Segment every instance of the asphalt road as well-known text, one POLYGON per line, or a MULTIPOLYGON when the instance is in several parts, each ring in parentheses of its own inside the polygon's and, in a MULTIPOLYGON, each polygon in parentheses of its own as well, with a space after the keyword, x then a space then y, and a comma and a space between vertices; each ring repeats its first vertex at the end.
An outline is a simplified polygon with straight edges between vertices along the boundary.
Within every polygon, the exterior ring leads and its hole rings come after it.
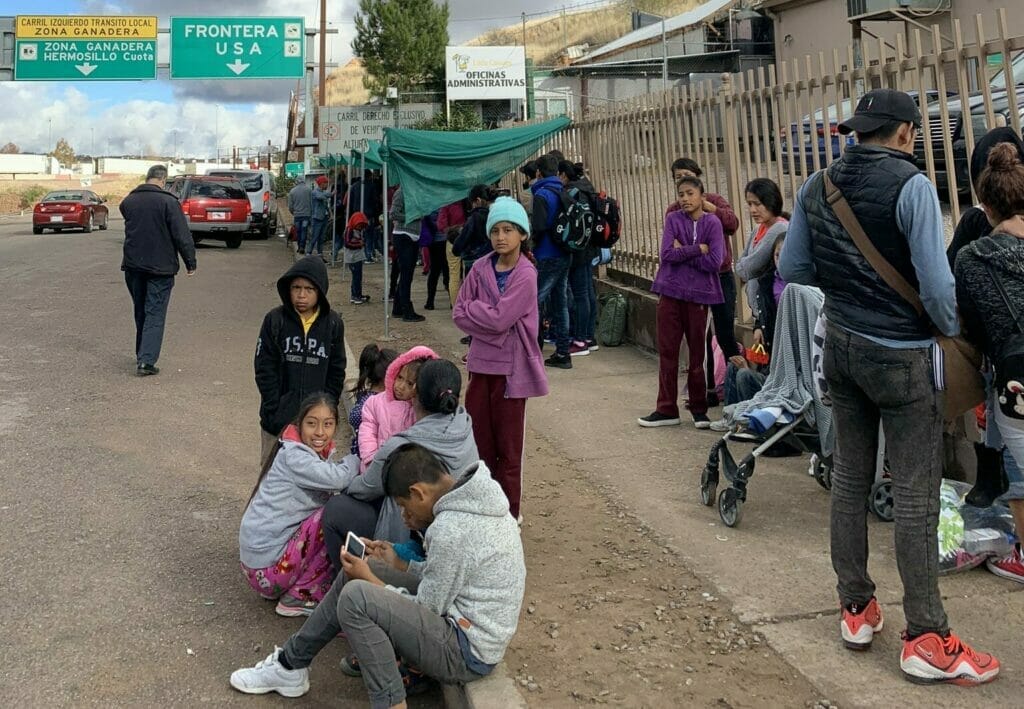
MULTIPOLYGON (((236 529, 256 476, 258 452, 257 396, 252 373, 252 349, 263 314, 279 300, 273 284, 291 261, 280 240, 248 241, 236 252, 217 245, 199 247, 197 276, 179 277, 172 295, 159 377, 134 377, 134 332, 130 301, 119 267, 124 223, 112 217, 110 231, 33 236, 27 218, 5 218, 0 223, 0 558, 6 607, 0 615, 0 704, 7 706, 178 706, 205 703, 220 706, 366 706, 362 681, 343 677, 336 665, 348 648, 341 639, 327 648, 312 668, 312 691, 301 700, 244 697, 229 689, 230 671, 263 658, 301 624, 275 615, 272 605, 250 592, 238 568, 236 529)), ((439 691, 412 706, 440 707, 439 691)))

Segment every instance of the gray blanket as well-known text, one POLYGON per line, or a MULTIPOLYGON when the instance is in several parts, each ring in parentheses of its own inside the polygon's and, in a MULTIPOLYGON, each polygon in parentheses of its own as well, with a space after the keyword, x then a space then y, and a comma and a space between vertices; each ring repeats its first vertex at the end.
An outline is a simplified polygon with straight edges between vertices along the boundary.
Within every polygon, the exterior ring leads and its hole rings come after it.
POLYGON ((790 283, 785 289, 779 302, 770 372, 761 391, 752 399, 726 407, 724 413, 728 421, 735 421, 753 410, 778 406, 794 415, 806 414, 807 424, 818 429, 822 456, 830 456, 834 448, 834 436, 831 409, 815 397, 814 375, 812 361, 812 344, 816 322, 824 300, 822 292, 817 288, 790 283))

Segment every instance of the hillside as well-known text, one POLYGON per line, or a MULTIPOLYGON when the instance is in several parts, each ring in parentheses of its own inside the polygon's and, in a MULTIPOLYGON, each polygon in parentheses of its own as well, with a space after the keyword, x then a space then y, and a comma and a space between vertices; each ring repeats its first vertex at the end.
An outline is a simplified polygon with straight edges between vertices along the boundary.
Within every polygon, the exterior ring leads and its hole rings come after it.
MULTIPOLYGON (((638 0, 619 2, 615 4, 590 10, 568 11, 564 23, 561 13, 527 21, 526 28, 527 55, 537 67, 554 66, 567 47, 589 44, 591 48, 596 48, 629 32, 631 28, 631 11, 633 7, 652 13, 670 16, 682 13, 700 4, 700 0, 638 0)), ((369 96, 362 83, 364 69, 360 59, 353 59, 343 67, 332 72, 327 79, 327 105, 358 105, 368 102, 369 96)), ((466 43, 470 45, 492 45, 499 46, 522 45, 523 29, 520 23, 489 31, 466 43)))

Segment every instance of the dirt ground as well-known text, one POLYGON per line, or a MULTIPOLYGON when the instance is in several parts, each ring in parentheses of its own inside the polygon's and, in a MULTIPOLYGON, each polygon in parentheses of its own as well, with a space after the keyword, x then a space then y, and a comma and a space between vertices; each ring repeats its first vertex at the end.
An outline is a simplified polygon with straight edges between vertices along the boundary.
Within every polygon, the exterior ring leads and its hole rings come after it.
POLYGON ((43 180, 0 180, 0 214, 16 214, 22 210, 23 196, 34 188, 41 191, 40 196, 46 192, 55 190, 82 187, 82 182, 87 180, 90 184, 86 188, 107 199, 111 208, 115 207, 126 194, 143 181, 142 176, 67 176, 61 179, 43 180))
MULTIPOLYGON (((672 548, 613 498, 608 487, 597 484, 573 467, 572 461, 531 428, 528 414, 526 465, 530 482, 525 487, 523 537, 528 569, 527 590, 519 630, 506 658, 507 667, 530 706, 539 708, 605 705, 628 707, 692 706, 697 707, 830 706, 775 650, 771 650, 757 628, 741 623, 729 610, 732 604, 678 561, 672 548)), ((446 305, 448 299, 438 295, 439 307, 421 324, 391 323, 400 338, 386 345, 399 349, 423 343, 456 362, 463 351, 446 305)), ((374 298, 366 307, 345 307, 346 336, 353 353, 382 335, 381 265, 364 270, 364 291, 374 298)), ((413 303, 423 303, 426 279, 416 274, 413 303)), ((336 299, 348 293, 348 281, 333 285, 336 299)))

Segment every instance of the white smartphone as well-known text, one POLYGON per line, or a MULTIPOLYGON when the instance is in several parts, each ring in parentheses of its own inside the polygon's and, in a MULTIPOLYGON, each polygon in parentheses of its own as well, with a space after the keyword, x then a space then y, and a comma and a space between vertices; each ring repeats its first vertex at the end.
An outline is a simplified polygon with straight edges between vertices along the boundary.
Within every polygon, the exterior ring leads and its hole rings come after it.
POLYGON ((365 556, 366 546, 363 541, 352 532, 350 531, 346 537, 345 550, 351 555, 360 558, 364 558, 365 556))

